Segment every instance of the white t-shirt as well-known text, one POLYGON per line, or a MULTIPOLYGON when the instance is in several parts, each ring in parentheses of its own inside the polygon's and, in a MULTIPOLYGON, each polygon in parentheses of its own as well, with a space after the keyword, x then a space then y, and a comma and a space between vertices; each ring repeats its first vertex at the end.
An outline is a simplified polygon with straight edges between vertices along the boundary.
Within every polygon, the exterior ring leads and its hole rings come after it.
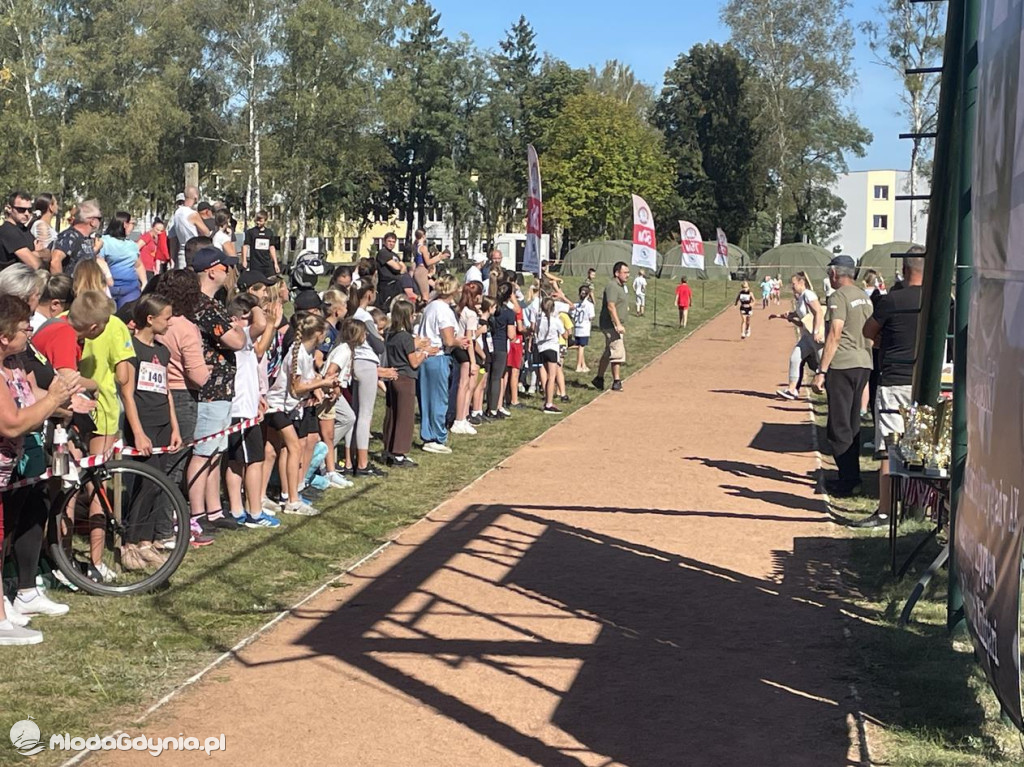
POLYGON ((800 319, 812 312, 809 305, 812 301, 819 301, 818 297, 811 289, 807 288, 796 300, 795 312, 800 319))
POLYGON ((647 282, 645 277, 638 275, 633 282, 633 288, 634 292, 637 297, 645 297, 646 293, 647 282))
POLYGON ((538 351, 542 352, 551 350, 558 351, 560 335, 564 332, 564 326, 557 312, 548 316, 542 315, 538 316, 534 329, 537 346, 538 351))
MULTIPOLYGON (((380 358, 368 341, 365 341, 355 349, 354 356, 354 360, 368 361, 378 365, 380 364, 380 358)), ((352 314, 352 319, 363 322, 367 329, 367 335, 379 336, 377 330, 375 321, 369 311, 361 307, 352 314)))
POLYGON ((459 327, 457 333, 458 337, 464 337, 475 338, 476 331, 479 326, 479 316, 476 311, 468 306, 465 306, 462 310, 459 316, 459 327))
MULTIPOLYGON (((292 362, 295 356, 291 348, 284 356, 279 372, 267 394, 268 412, 278 412, 291 413, 299 406, 300 400, 291 394, 289 383, 293 372, 292 362)), ((315 363, 312 354, 308 352, 298 339, 294 343, 298 345, 297 374, 299 380, 304 381, 311 380, 315 374, 315 363)))
POLYGON ((229 234, 219 230, 213 235, 212 242, 213 246, 219 249, 223 252, 224 250, 224 243, 232 241, 232 236, 229 234))
POLYGON ((246 341, 244 348, 235 352, 236 368, 234 383, 235 391, 232 401, 230 414, 232 418, 239 418, 246 419, 255 418, 258 414, 260 395, 260 383, 259 364, 253 344, 248 332, 245 333, 246 341))
POLYGON ((198 235, 198 230, 196 226, 188 220, 195 210, 182 204, 175 211, 172 220, 172 229, 178 241, 178 257, 183 256, 185 245, 188 240, 198 235))
POLYGON ((30 319, 30 325, 33 332, 37 331, 42 325, 50 319, 37 311, 33 313, 30 319))
POLYGON ((330 353, 325 364, 325 371, 329 371, 331 365, 336 365, 339 371, 338 378, 340 385, 344 388, 350 386, 352 378, 352 366, 353 356, 352 351, 347 343, 339 343, 330 353))
POLYGON ((574 323, 574 335, 581 338, 590 336, 592 332, 592 322, 596 315, 596 310, 594 304, 588 300, 583 300, 576 304, 572 315, 574 323))
POLYGON ((474 264, 467 271, 465 277, 465 283, 476 282, 483 283, 482 271, 481 268, 474 264))
POLYGON ((440 300, 432 300, 424 309, 420 323, 417 329, 417 336, 429 339, 431 346, 435 348, 443 348, 442 329, 449 328, 457 332, 458 322, 452 308, 447 302, 440 300))

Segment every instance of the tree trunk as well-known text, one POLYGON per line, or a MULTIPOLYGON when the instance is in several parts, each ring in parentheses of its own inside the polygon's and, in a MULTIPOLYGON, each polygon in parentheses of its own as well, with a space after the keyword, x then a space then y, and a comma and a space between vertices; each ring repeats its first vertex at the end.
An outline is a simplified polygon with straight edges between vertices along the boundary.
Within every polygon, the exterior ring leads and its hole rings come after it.
POLYGON ((417 191, 416 186, 416 175, 415 171, 410 169, 408 176, 408 186, 406 198, 405 220, 407 230, 405 240, 406 245, 411 244, 414 227, 414 222, 416 198, 417 191))
POLYGON ((912 243, 917 243, 917 230, 915 210, 915 201, 913 198, 916 192, 916 180, 920 143, 920 139, 915 138, 912 143, 911 161, 910 165, 909 192, 910 197, 909 204, 910 217, 909 238, 912 243))
POLYGON ((32 75, 33 69, 29 56, 26 40, 21 28, 15 20, 18 15, 12 0, 8 4, 11 11, 12 27, 22 56, 23 74, 23 86, 25 94, 27 113, 30 129, 30 137, 33 149, 37 185, 43 185, 43 175, 39 137, 39 132, 34 109, 34 94, 32 84, 32 75))
POLYGON ((417 198, 417 216, 418 228, 426 230, 426 225, 425 208, 427 181, 425 172, 421 172, 418 179, 417 198))

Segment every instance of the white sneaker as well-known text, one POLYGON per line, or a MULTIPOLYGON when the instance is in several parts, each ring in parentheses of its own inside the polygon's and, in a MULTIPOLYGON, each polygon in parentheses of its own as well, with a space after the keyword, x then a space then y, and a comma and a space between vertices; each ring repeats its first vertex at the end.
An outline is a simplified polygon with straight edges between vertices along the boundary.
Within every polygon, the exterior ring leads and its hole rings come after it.
POLYGON ((304 516, 315 516, 321 513, 319 510, 308 504, 299 501, 294 503, 290 502, 286 504, 283 510, 285 514, 304 516))
POLYGON ((60 616, 68 613, 70 609, 68 605, 53 601, 43 592, 37 589, 26 600, 20 591, 15 600, 17 610, 24 615, 60 616))
POLYGON ((263 513, 267 514, 271 516, 276 516, 282 509, 281 504, 269 498, 264 498, 261 506, 263 513))
POLYGON ((15 625, 8 620, 6 621, 0 621, 0 646, 13 646, 37 644, 43 642, 43 636, 41 632, 24 627, 15 625))
POLYGON ((102 562, 97 565, 90 565, 90 577, 98 578, 102 583, 110 583, 116 580, 117 576, 118 575, 102 562))
POLYGON ((461 421, 456 421, 450 430, 450 433, 464 435, 476 435, 478 432, 468 421, 465 420, 461 421))
POLYGON ((438 454, 452 454, 452 448, 437 442, 427 442, 423 444, 422 449, 426 452, 438 454))
POLYGON ((349 488, 354 486, 354 483, 343 475, 336 471, 327 473, 326 477, 328 481, 333 487, 342 488, 349 488))
POLYGON ((510 411, 503 407, 499 407, 498 412, 506 416, 507 417, 511 417, 511 414, 512 415, 510 411))
POLYGON ((3 600, 4 610, 8 620, 14 625, 20 627, 25 627, 29 624, 30 616, 22 614, 12 602, 4 595, 3 600))

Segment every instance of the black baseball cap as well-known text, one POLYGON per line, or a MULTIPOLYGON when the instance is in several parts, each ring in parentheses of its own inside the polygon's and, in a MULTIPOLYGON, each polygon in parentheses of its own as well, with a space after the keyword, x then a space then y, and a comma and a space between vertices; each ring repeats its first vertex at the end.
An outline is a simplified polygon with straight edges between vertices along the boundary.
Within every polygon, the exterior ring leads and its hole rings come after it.
POLYGON ((200 272, 205 271, 219 265, 224 265, 229 267, 233 267, 237 265, 238 261, 237 257, 227 255, 218 248, 212 246, 208 246, 198 250, 195 254, 192 261, 192 267, 195 272, 200 272))
POLYGON ((303 290, 293 300, 293 305, 296 311, 307 311, 320 308, 322 305, 322 299, 316 291, 310 290, 303 290))
POLYGON ((243 271, 238 275, 237 282, 238 288, 244 290, 259 284, 270 286, 276 284, 278 280, 277 275, 268 276, 257 270, 248 269, 243 271))

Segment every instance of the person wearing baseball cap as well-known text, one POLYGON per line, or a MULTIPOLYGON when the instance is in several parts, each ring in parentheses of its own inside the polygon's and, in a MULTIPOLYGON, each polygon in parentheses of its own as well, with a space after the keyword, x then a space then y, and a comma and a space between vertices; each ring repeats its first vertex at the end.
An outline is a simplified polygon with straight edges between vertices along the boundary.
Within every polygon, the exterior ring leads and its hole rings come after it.
MULTIPOLYGON (((211 246, 207 246, 199 250, 193 255, 192 268, 196 273, 200 273, 206 272, 219 266, 225 266, 224 273, 226 274, 238 264, 238 258, 226 254, 218 248, 211 246)), ((201 282, 204 282, 201 275, 201 282)))
POLYGON ((187 483, 192 514, 193 535, 202 536, 218 530, 238 530, 241 526, 229 515, 224 515, 220 500, 220 461, 229 441, 225 432, 230 424, 236 365, 235 352, 244 348, 246 341, 245 331, 234 322, 216 296, 227 282, 238 260, 211 245, 195 251, 192 267, 198 276, 202 295, 197 303, 193 322, 199 328, 205 362, 211 373, 206 383, 199 391, 197 398, 197 416, 194 436, 196 440, 212 437, 196 445, 187 468, 187 483))
POLYGON ((861 398, 872 368, 871 341, 864 337, 863 330, 873 311, 872 301, 856 283, 857 268, 854 259, 847 255, 837 255, 828 263, 828 278, 835 291, 828 299, 826 318, 828 329, 819 369, 812 387, 817 391, 825 390, 828 401, 827 436, 838 471, 838 479, 826 481, 826 490, 835 497, 846 497, 857 494, 860 488, 860 412, 861 398))
POLYGON ((478 282, 483 284, 483 280, 482 269, 487 260, 487 256, 482 252, 474 255, 472 258, 473 265, 467 271, 465 277, 465 283, 478 282))

